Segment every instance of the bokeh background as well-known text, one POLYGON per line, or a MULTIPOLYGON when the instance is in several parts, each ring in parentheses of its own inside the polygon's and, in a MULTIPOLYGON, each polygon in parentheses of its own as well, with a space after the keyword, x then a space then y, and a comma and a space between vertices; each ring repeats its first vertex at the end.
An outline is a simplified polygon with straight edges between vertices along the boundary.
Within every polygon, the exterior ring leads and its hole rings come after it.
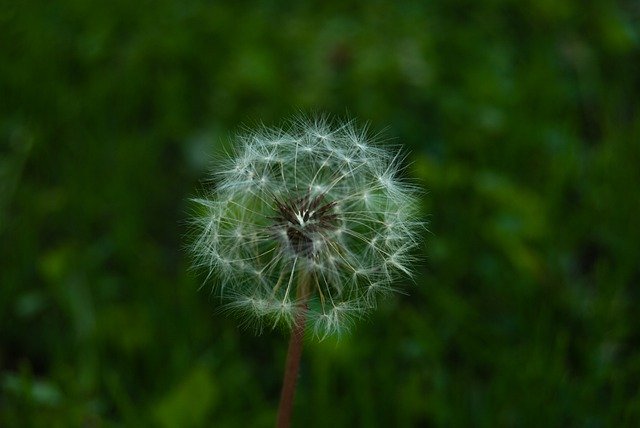
POLYGON ((426 190, 421 209, 430 224, 414 283, 398 284, 406 291, 383 302, 375 313, 342 338, 306 343, 294 417, 295 426, 319 427, 524 426, 640 426, 640 108, 640 5, 639 1, 465 0, 326 2, 157 0, 93 2, 2 1, 0 17, 0 427, 265 427, 273 425, 288 338, 278 330, 257 336, 216 311, 219 305, 201 273, 190 271, 185 222, 191 209, 187 199, 201 190, 212 160, 240 127, 261 122, 275 126, 300 110, 354 117, 410 151, 408 174, 426 190))

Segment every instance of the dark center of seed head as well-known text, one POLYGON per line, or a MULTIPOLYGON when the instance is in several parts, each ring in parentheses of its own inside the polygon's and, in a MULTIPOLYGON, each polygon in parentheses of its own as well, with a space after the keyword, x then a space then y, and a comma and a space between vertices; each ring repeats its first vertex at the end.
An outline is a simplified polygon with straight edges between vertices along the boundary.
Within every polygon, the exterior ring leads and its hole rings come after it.
POLYGON ((314 241, 322 237, 324 233, 337 229, 338 216, 334 212, 335 202, 324 203, 324 195, 313 197, 307 195, 303 197, 283 202, 276 200, 278 214, 275 218, 275 227, 280 231, 284 230, 289 248, 297 255, 311 258, 315 256, 314 241))

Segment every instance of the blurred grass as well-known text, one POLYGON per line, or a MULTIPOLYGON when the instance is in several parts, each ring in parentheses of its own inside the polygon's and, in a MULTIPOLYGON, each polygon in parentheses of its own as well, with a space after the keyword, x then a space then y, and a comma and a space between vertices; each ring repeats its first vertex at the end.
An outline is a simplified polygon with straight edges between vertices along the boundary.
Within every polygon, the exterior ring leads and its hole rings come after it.
POLYGON ((410 171, 428 191, 422 205, 430 224, 418 279, 345 338, 307 344, 294 417, 299 426, 637 426, 640 422, 639 242, 640 184, 640 4, 636 2, 467 1, 314 3, 173 1, 49 2, 4 2, 0 14, 0 427, 128 426, 272 426, 287 339, 276 332, 256 337, 215 312, 218 302, 190 269, 184 240, 188 203, 225 139, 243 123, 276 123, 302 108, 358 117, 412 150, 410 171))

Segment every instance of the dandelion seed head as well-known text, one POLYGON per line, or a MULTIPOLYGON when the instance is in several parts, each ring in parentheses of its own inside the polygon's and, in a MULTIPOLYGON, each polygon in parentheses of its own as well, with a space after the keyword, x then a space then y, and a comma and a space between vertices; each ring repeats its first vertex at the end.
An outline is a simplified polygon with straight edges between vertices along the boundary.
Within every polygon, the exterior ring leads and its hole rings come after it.
POLYGON ((412 251, 418 244, 419 229, 423 226, 416 213, 417 189, 399 178, 401 157, 394 151, 381 147, 351 121, 335 124, 324 118, 299 118, 283 129, 262 128, 236 137, 234 152, 216 168, 214 175, 215 186, 203 197, 193 200, 201 209, 194 222, 197 234, 193 247, 195 263, 210 272, 207 278, 217 278, 215 288, 227 301, 226 309, 249 316, 261 330, 265 326, 291 326, 300 307, 296 299, 297 278, 303 276, 311 281, 307 313, 315 334, 320 337, 341 332, 376 305, 377 298, 394 290, 392 282, 400 275, 411 275, 412 251))

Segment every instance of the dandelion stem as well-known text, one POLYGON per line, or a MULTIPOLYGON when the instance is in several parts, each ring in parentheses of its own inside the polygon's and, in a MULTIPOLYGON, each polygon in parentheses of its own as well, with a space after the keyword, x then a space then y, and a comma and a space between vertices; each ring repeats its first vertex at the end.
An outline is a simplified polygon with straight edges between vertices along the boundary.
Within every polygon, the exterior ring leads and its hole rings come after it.
POLYGON ((298 309, 291 335, 287 354, 279 407, 278 411, 277 424, 277 428, 288 428, 291 423, 291 417, 302 350, 305 326, 307 315, 306 313, 308 308, 307 303, 309 297, 310 289, 308 283, 310 276, 300 273, 297 294, 297 301, 298 309))

